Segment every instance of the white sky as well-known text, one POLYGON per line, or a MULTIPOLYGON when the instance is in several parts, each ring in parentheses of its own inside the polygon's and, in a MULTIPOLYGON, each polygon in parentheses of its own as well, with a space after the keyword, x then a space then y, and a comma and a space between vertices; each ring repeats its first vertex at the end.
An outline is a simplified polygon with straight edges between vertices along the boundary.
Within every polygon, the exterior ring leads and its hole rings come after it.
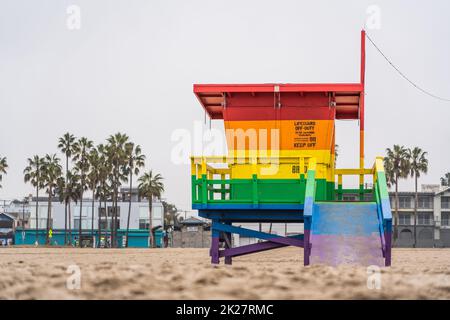
MULTIPOLYGON (((377 5, 381 11, 380 30, 367 30, 385 53, 412 79, 437 95, 450 96, 450 21, 448 17, 450 1, 241 1, 184 0, 174 1, 116 1, 108 0, 64 1, 0 0, 0 155, 7 156, 10 168, 0 191, 0 199, 18 197, 33 192, 31 186, 23 184, 23 172, 27 156, 57 152, 57 138, 67 131, 79 136, 87 136, 99 144, 110 134, 120 131, 129 134, 133 141, 141 145, 148 158, 147 166, 165 176, 166 198, 182 209, 190 210, 190 169, 188 165, 174 165, 170 157, 172 148, 171 133, 177 129, 193 130, 193 121, 203 121, 203 112, 192 91, 192 83, 338 82, 359 82, 360 31, 368 16, 366 12, 369 5, 377 5), (66 7, 72 3, 81 7, 81 30, 69 30, 66 26, 66 7)), ((376 155, 383 155, 386 147, 396 144, 421 147, 429 152, 430 166, 429 174, 421 179, 419 183, 438 183, 441 175, 450 170, 450 104, 425 96, 400 77, 367 42, 366 94, 366 164, 371 166, 376 155)), ((337 130, 337 141, 340 145, 339 167, 357 166, 358 161, 357 122, 339 122, 337 130)), ((412 188, 412 182, 403 182, 401 189, 412 188)), ((213 127, 222 128, 222 123, 213 123, 213 127)))

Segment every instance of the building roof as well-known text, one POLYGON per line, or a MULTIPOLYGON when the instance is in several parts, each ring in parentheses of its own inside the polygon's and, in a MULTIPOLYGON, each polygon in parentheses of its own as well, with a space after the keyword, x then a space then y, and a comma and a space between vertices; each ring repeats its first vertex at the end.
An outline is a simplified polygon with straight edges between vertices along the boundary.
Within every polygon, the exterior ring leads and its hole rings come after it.
POLYGON ((197 218, 193 217, 190 217, 180 222, 180 224, 187 225, 202 225, 207 223, 197 218))
MULTIPOLYGON (((415 194, 415 192, 411 191, 399 191, 398 194, 400 196, 414 196, 415 194)), ((433 192, 427 192, 419 191, 417 192, 419 196, 433 196, 436 194, 433 192)), ((395 196, 395 192, 391 191, 389 193, 390 196, 395 196)))
POLYGON ((0 216, 4 215, 5 217, 10 219, 11 220, 15 220, 16 218, 10 214, 3 212, 1 214, 0 212, 0 216))
POLYGON ((443 189, 438 192, 436 192, 436 194, 440 194, 450 191, 450 186, 448 187, 447 187, 443 189))

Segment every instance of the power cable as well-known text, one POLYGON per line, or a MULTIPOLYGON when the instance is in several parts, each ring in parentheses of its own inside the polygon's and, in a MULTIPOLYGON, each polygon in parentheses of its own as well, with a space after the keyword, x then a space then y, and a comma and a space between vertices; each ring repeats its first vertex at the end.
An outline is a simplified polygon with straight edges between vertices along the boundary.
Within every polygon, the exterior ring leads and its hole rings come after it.
POLYGON ((381 50, 374 42, 366 32, 366 37, 375 48, 384 58, 401 76, 417 89, 423 93, 436 99, 447 102, 450 102, 450 99, 441 97, 429 92, 426 90, 422 88, 411 80, 401 71, 400 71, 398 67, 394 65, 391 61, 381 50))

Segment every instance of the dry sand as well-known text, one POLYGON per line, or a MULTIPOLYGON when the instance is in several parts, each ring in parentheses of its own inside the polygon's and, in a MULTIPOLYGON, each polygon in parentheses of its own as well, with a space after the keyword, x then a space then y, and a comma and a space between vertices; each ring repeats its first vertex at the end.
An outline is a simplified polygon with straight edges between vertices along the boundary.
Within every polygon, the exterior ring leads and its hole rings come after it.
POLYGON ((367 269, 362 267, 341 266, 336 268, 320 265, 306 267, 302 266, 302 251, 295 248, 287 248, 236 258, 231 266, 222 265, 214 266, 209 264, 208 249, 86 249, 64 248, 0 248, 0 299, 7 299, 364 299, 368 298, 419 299, 429 298, 450 299, 450 249, 393 249, 393 267, 381 269, 381 289, 367 289, 367 269), (69 290, 65 282, 71 275, 68 271, 68 267, 75 264, 81 269, 81 288, 69 290))

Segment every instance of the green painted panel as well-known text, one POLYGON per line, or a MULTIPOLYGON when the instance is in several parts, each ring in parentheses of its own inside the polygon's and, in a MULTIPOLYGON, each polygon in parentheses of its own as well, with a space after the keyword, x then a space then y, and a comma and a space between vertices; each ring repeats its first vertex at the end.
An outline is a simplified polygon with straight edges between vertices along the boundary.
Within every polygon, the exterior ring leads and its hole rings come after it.
MULTIPOLYGON (((221 190, 217 188, 217 185, 223 185, 223 180, 213 180, 195 179, 195 176, 192 180, 193 185, 192 192, 192 203, 222 203, 226 202, 235 203, 304 203, 306 188, 306 180, 301 178, 299 179, 241 179, 225 180, 229 183, 226 194, 230 194, 229 200, 223 200, 221 190), (211 197, 211 193, 217 193, 216 200, 211 197)), ((319 201, 334 200, 334 182, 328 182, 324 179, 315 179, 316 199, 319 201)))
MULTIPOLYGON (((257 196, 256 201, 260 203, 268 202, 273 203, 273 202, 292 203, 304 203, 305 185, 305 181, 295 183, 295 184, 290 181, 283 183, 279 181, 275 183, 260 183, 258 179, 257 188, 257 196)), ((231 187, 231 199, 243 201, 254 202, 252 190, 253 190, 251 186, 240 184, 238 184, 231 187)))

